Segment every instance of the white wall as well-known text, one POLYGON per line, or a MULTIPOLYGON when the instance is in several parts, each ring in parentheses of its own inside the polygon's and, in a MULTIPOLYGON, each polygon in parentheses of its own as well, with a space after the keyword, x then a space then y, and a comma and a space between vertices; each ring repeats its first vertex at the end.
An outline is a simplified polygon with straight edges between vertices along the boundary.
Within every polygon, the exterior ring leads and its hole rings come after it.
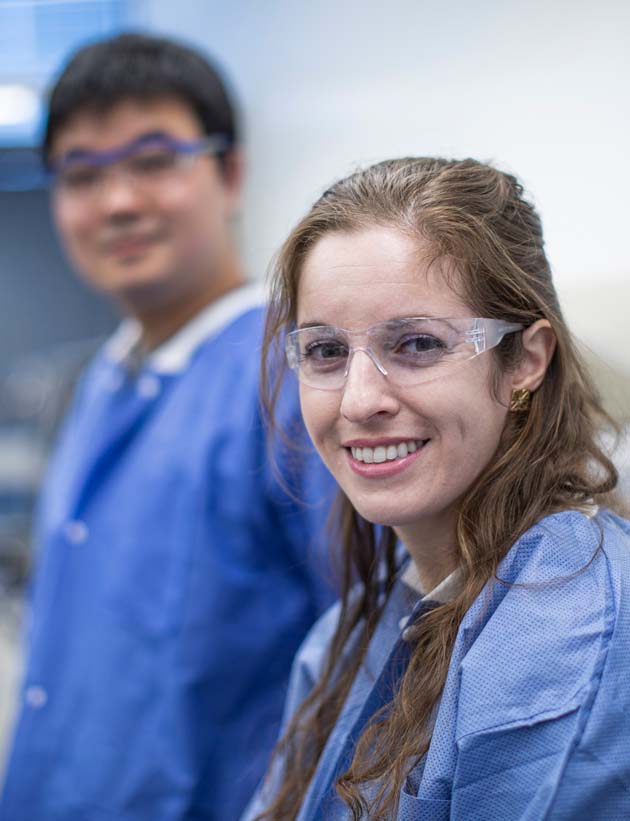
POLYGON ((599 353, 630 374, 630 348, 625 329, 630 301, 630 255, 627 238, 630 213, 630 3, 625 0, 496 0, 423 2, 419 0, 316 0, 310 4, 285 0, 237 0, 229 4, 212 0, 144 0, 146 20, 152 26, 201 44, 224 64, 239 93, 247 119, 249 175, 244 214, 244 250, 250 270, 259 276, 292 224, 327 184, 359 164, 401 154, 442 154, 492 160, 521 177, 541 211, 558 288, 575 329, 599 353), (611 315, 598 307, 601 294, 611 315))

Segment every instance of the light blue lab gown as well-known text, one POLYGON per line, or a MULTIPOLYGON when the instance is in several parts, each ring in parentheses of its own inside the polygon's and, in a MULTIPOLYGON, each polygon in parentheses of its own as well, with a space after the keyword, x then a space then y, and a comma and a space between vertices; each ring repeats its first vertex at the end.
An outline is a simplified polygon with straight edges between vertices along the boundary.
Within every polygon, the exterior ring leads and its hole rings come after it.
MULTIPOLYGON (((0 810, 1 821, 232 821, 238 818, 263 772, 280 723, 292 659, 308 628, 332 601, 316 531, 324 522, 332 483, 318 459, 309 456, 308 469, 294 471, 289 483, 295 498, 280 487, 267 453, 266 434, 261 421, 258 390, 263 311, 237 291, 200 316, 132 373, 118 355, 118 336, 100 354, 81 383, 47 479, 38 525, 38 562, 21 707, 0 810)), ((285 421, 300 422, 296 385, 288 386, 279 406, 285 421)))
MULTIPOLYGON (((409 776, 400 795, 397 821, 561 821, 627 821, 630 817, 630 524, 607 512, 590 519, 578 511, 550 515, 521 537, 501 564, 497 580, 488 584, 461 622, 428 751, 409 776)), ((419 618, 430 605, 399 580, 371 642, 368 653, 325 748, 296 821, 338 821, 352 817, 331 787, 352 756, 354 739, 370 715, 383 704, 384 682, 408 650, 401 629, 406 617, 419 618)), ((316 682, 339 612, 334 608, 315 625, 295 661, 287 708, 286 721, 316 682)), ((244 818, 251 819, 265 804, 264 793, 256 796, 244 818)), ((273 793, 273 776, 266 789, 273 793)))

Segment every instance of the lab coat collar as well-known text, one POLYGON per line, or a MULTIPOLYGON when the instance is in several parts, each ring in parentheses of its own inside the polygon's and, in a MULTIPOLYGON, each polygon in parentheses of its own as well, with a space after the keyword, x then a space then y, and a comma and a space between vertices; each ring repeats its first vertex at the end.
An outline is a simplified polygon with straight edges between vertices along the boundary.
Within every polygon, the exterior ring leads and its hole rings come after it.
MULTIPOLYGON (((160 373, 178 373, 186 367, 192 355, 202 342, 210 336, 219 332, 238 316, 251 308, 258 307, 265 303, 265 290, 262 282, 250 283, 232 291, 207 306, 170 338, 148 355, 143 363, 154 371, 160 373)), ((105 345, 105 356, 113 362, 132 368, 142 332, 140 324, 136 319, 126 318, 105 345)))

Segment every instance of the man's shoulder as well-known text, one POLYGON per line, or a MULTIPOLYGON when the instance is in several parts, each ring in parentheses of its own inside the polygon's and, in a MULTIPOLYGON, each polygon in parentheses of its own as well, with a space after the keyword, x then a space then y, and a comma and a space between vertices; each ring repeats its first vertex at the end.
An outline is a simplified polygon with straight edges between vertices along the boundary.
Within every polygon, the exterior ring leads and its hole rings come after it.
POLYGON ((251 365, 248 370, 259 370, 266 313, 266 306, 263 287, 258 283, 251 283, 227 295, 220 300, 220 304, 211 305, 195 320, 198 343, 192 359, 197 367, 209 366, 214 368, 231 363, 241 363, 239 367, 251 365))
POLYGON ((256 351, 260 354, 266 314, 266 307, 262 305, 251 305, 236 313, 215 333, 208 335, 207 342, 215 342, 219 344, 227 343, 233 345, 241 340, 249 344, 254 343, 256 347, 256 351))

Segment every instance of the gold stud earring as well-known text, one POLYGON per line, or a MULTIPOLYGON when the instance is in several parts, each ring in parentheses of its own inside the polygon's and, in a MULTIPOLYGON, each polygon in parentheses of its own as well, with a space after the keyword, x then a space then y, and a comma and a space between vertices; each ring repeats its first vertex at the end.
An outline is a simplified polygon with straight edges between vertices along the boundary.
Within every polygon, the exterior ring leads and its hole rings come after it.
POLYGON ((514 389, 512 392, 509 407, 509 411, 515 413, 521 413, 529 410, 531 398, 531 391, 526 388, 521 389, 514 389))

